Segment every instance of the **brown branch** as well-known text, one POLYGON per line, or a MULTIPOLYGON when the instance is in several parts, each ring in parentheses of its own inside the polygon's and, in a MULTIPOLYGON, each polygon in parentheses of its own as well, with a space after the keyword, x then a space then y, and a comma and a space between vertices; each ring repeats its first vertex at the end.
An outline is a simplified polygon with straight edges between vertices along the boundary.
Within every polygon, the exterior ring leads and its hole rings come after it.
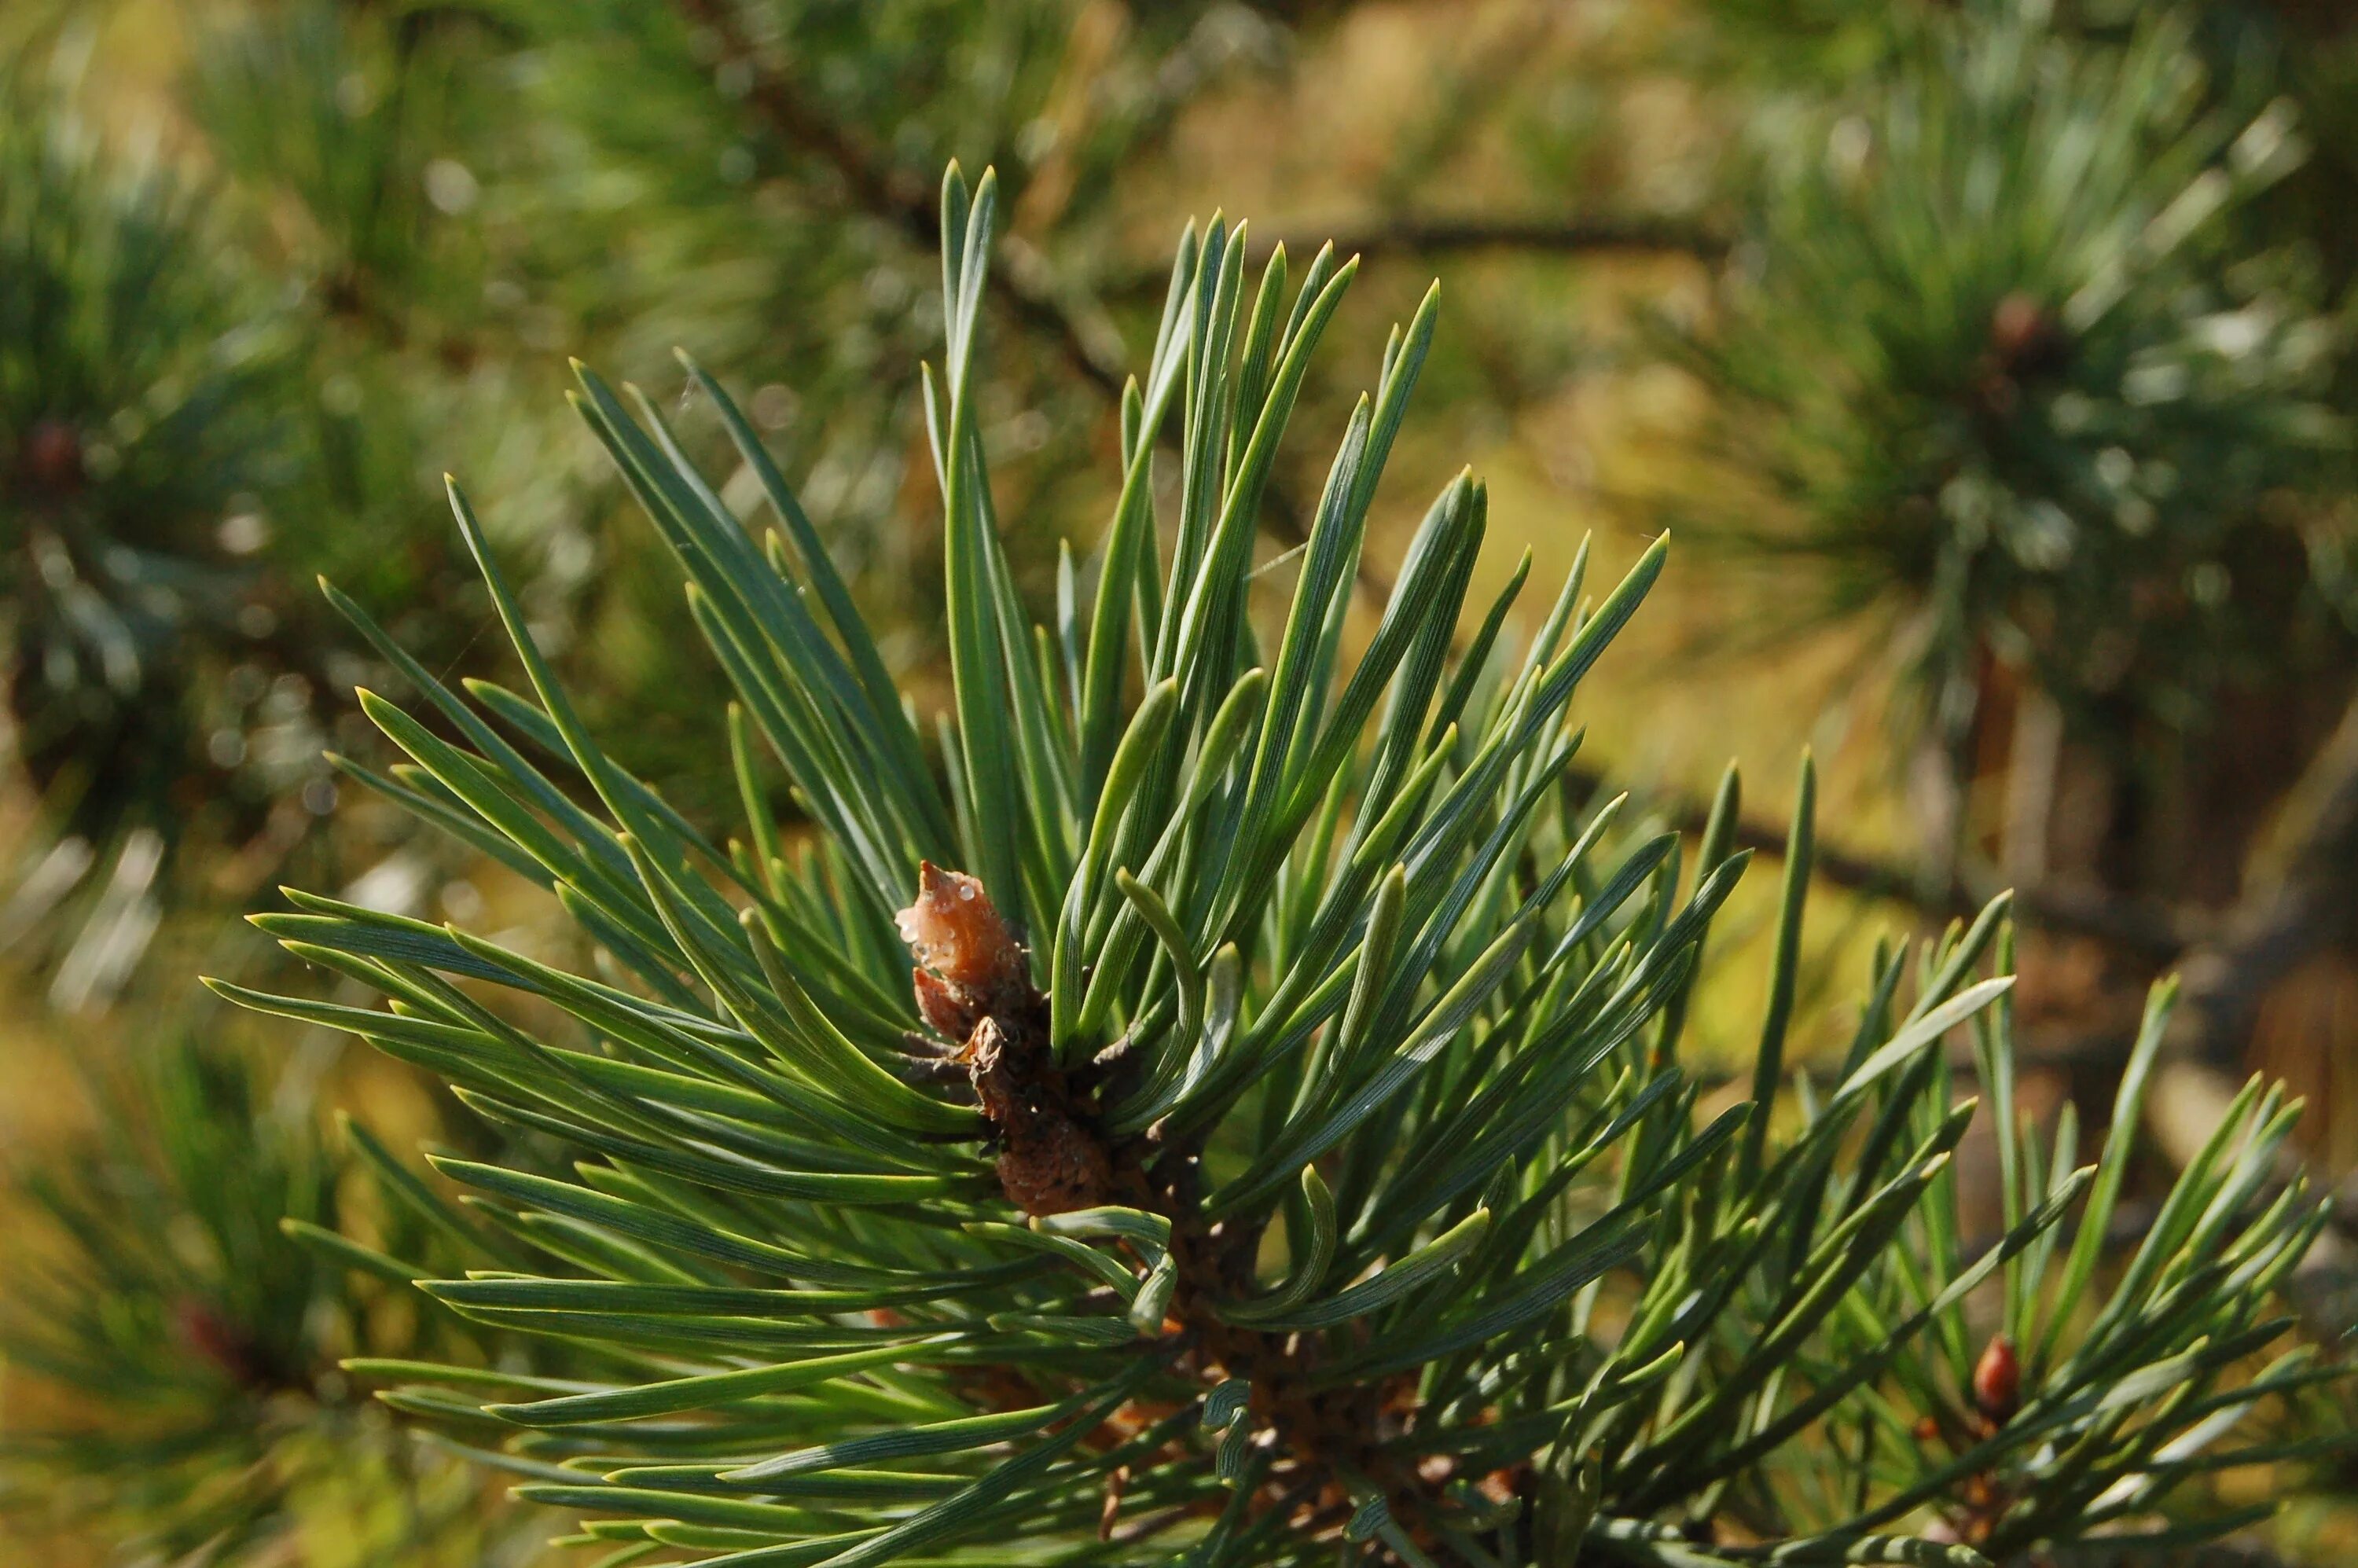
MULTIPOLYGON (((747 100, 779 136, 808 152, 835 174, 859 209, 899 232, 920 250, 938 250, 942 237, 939 208, 929 187, 861 142, 852 132, 811 107, 790 79, 747 38, 726 0, 677 0, 683 14, 712 33, 726 54, 751 72, 747 100)), ((1047 342, 1076 375, 1117 406, 1129 379, 1124 347, 1111 322, 1094 302, 1069 298, 1055 287, 1045 259, 1019 235, 1001 234, 998 265, 988 272, 989 295, 1009 316, 1047 342)), ((1302 544, 1307 535, 1300 510, 1273 476, 1262 489, 1261 519, 1288 546, 1302 544)), ((1389 600, 1391 584, 1379 569, 1362 561, 1356 579, 1359 590, 1378 605, 1389 600)), ((1166 427, 1163 444, 1175 445, 1176 436, 1166 427)))
POLYGON ((1595 255, 1623 254, 1686 256, 1708 262, 1723 258, 1732 246, 1729 238, 1714 231, 1675 219, 1651 218, 1549 219, 1544 217, 1401 215, 1325 230, 1304 223, 1297 233, 1273 236, 1255 248, 1262 257, 1282 239, 1290 254, 1307 254, 1330 241, 1339 254, 1376 258, 1503 252, 1595 255))
MULTIPOLYGON (((2046 932, 2091 939, 2127 955, 2157 965, 2168 963, 2193 942, 2205 926, 2186 914, 2092 891, 2058 886, 2017 890, 2013 911, 2023 924, 2046 932)), ((1819 841, 1812 855, 1813 876, 1829 886, 1907 904, 1933 919, 1971 916, 1998 892, 1953 881, 1944 892, 1929 891, 1916 869, 1819 841)), ((1683 837, 1700 838, 1709 816, 1707 806, 1676 795, 1648 796, 1649 806, 1683 837)), ((1781 859, 1786 849, 1787 827, 1747 816, 1738 820, 1734 834, 1735 847, 1781 859)), ((1572 788, 1591 794, 1610 786, 1602 773, 1574 768, 1566 774, 1572 788)))
MULTIPOLYGON (((1290 257, 1309 256, 1331 243, 1337 255, 1373 261, 1492 254, 1592 257, 1679 257, 1716 264, 1733 248, 1733 240, 1716 231, 1670 218, 1569 220, 1491 216, 1446 217, 1409 215, 1391 219, 1363 220, 1327 228, 1307 221, 1248 238, 1248 256, 1259 266, 1281 243, 1290 257)), ((1163 287, 1168 268, 1143 263, 1135 266, 1119 265, 1104 283, 1107 294, 1126 299, 1141 298, 1163 287)))
MULTIPOLYGON (((937 250, 942 240, 939 207, 929 186, 864 143, 853 132, 813 107, 790 78, 749 38, 726 0, 677 0, 683 13, 714 35, 725 54, 751 72, 747 100, 779 137, 810 154, 834 174, 858 208, 898 231, 921 250, 937 250)), ((1334 237, 1338 254, 1435 254, 1503 248, 1682 253, 1711 259, 1725 253, 1725 240, 1666 220, 1577 222, 1411 217, 1334 237)), ((1007 314, 1048 342, 1076 376, 1118 401, 1129 378, 1120 335, 1095 302, 1071 297, 1057 287, 1044 257, 1019 235, 1001 236, 1001 265, 990 270, 986 287, 1007 314)), ((1299 512, 1274 483, 1265 492, 1267 520, 1287 544, 1299 544, 1304 535, 1299 512)), ((1363 561, 1358 586, 1376 603, 1389 599, 1390 583, 1380 570, 1363 561)), ((1322 243, 1295 241, 1288 250, 1307 254, 1322 243)))
MULTIPOLYGON (((684 14, 714 35, 727 57, 751 70, 747 100, 774 133, 831 169, 857 207, 898 231, 921 250, 937 250, 941 242, 940 211, 932 188, 889 160, 809 103, 790 79, 749 39, 727 0, 677 0, 684 14)), ((1100 312, 1060 297, 1038 252, 1011 235, 1001 241, 1001 265, 990 270, 986 287, 1007 312, 1048 342, 1074 372, 1102 393, 1118 399, 1127 379, 1120 340, 1100 312)))

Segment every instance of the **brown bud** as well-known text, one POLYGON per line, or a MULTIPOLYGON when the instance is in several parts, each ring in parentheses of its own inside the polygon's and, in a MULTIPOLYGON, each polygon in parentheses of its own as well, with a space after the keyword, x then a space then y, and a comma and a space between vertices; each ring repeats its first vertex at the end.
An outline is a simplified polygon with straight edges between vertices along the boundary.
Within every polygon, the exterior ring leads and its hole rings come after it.
POLYGON ((1106 1203, 1112 1181, 1111 1162, 1103 1142, 1065 1115, 1050 1114, 1032 1116, 1022 1129, 1006 1137, 995 1166, 1006 1196, 1027 1215, 1046 1217, 1106 1203))
POLYGON ((175 1325, 187 1346, 238 1385, 254 1387, 264 1382, 264 1370, 254 1346, 240 1326, 222 1317, 205 1303, 186 1298, 174 1305, 175 1325))
POLYGON ((2001 298, 1992 312, 1989 341, 1997 353, 2007 362, 2017 362, 2035 354, 2048 346, 2053 331, 2052 322, 2037 300, 2023 293, 2011 293, 2001 298))
POLYGON ((927 969, 920 968, 912 970, 913 989, 921 1017, 945 1038, 963 1045, 972 1033, 978 1021, 963 992, 927 969))
POLYGON ((977 878, 921 861, 919 894, 910 906, 895 914, 900 932, 922 966, 951 985, 979 990, 1021 980, 1024 973, 1023 952, 977 878))
POLYGON ((1971 1384, 1977 1411, 1991 1423, 2002 1426, 2018 1411, 2020 1402, 2020 1368, 2016 1349, 2011 1340, 2002 1334, 1990 1340, 1974 1368, 1971 1384))
POLYGON ((60 419, 46 418, 34 425, 22 440, 24 471, 34 484, 51 492, 67 495, 81 489, 84 478, 83 449, 81 433, 71 425, 60 419))

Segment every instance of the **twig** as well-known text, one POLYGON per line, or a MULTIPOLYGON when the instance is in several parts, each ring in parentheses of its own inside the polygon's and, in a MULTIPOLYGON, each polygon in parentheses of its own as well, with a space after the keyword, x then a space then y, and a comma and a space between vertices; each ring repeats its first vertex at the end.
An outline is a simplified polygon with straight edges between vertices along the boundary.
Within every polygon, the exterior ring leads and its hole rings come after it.
POLYGON ((1305 224, 1298 234, 1271 235, 1256 248, 1264 255, 1282 238, 1290 254, 1307 254, 1330 238, 1338 254, 1371 258, 1488 252, 1523 252, 1545 254, 1682 255, 1709 262, 1723 258, 1732 246, 1729 239, 1717 232, 1680 220, 1650 217, 1580 219, 1487 215, 1405 215, 1324 230, 1305 224))
MULTIPOLYGON (((859 207, 899 232, 920 250, 937 250, 941 241, 940 212, 929 187, 864 145, 852 132, 813 109, 788 78, 749 40, 724 0, 677 0, 683 13, 712 32, 729 56, 751 72, 747 100, 778 135, 812 154, 833 171, 859 207)), ((1051 344, 1074 374, 1117 406, 1129 379, 1120 335, 1096 304, 1070 299, 1055 287, 1045 258, 1018 235, 1001 235, 998 264, 987 276, 988 293, 1014 319, 1051 344)), ((1262 492, 1261 517, 1271 532, 1291 545, 1307 538, 1301 512, 1274 476, 1262 492)), ((1357 586, 1374 604, 1389 600, 1391 584, 1379 568, 1362 561, 1357 586)), ((1175 434, 1166 427, 1163 440, 1174 444, 1175 434)))
MULTIPOLYGON (((2089 938, 2139 959, 2163 965, 2188 948, 2206 929, 2199 917, 2098 892, 2049 885, 2017 891, 2014 910, 2022 923, 2050 933, 2089 938)), ((1972 915, 1997 891, 1953 881, 1945 894, 1929 894, 1916 869, 1819 841, 1813 851, 1812 874, 1829 886, 1906 903, 1936 919, 1972 915)), ((1650 795, 1650 806, 1679 833, 1700 838, 1710 813, 1703 803, 1676 795, 1650 795)), ((1780 859, 1786 850, 1786 825, 1740 817, 1735 830, 1735 846, 1780 859)), ((1608 786, 1606 778, 1592 770, 1570 769, 1566 781, 1574 789, 1588 794, 1608 786)))
MULTIPOLYGON (((1600 257, 1682 257, 1716 264, 1733 248, 1732 240, 1717 232, 1674 219, 1650 218, 1572 220, 1479 215, 1463 217, 1413 216, 1325 225, 1305 221, 1250 235, 1248 253, 1254 265, 1261 265, 1281 243, 1290 256, 1309 255, 1331 243, 1337 254, 1375 261, 1488 254, 1600 257)), ((1148 264, 1120 267, 1105 285, 1108 294, 1123 298, 1142 297, 1161 288, 1168 269, 1148 264)))
MULTIPOLYGON (((751 69, 748 101, 779 135, 814 156, 832 170, 860 208, 900 231, 919 249, 937 249, 941 240, 940 211, 930 187, 877 153, 848 129, 810 106, 790 79, 750 40, 726 0, 677 0, 684 14, 711 32, 730 59, 751 69)), ((1010 314, 1050 342, 1075 373, 1109 396, 1119 398, 1126 380, 1120 339, 1100 314, 1060 299, 1039 254, 1017 237, 1002 239, 1001 264, 989 273, 988 288, 1010 314)))

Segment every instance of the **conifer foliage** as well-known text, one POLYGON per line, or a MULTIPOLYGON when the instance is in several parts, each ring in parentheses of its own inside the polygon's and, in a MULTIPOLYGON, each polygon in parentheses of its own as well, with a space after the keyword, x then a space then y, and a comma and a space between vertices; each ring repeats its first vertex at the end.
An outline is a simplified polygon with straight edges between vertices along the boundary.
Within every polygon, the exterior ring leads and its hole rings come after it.
POLYGON ((273 454, 265 387, 275 342, 250 294, 211 255, 201 189, 176 177, 159 157, 110 157, 92 127, 70 111, 68 88, 17 63, 0 74, 0 601, 5 601, 7 708, 26 765, 43 784, 64 770, 93 773, 96 794, 131 795, 168 784, 187 763, 192 642, 231 639, 247 590, 214 535, 240 496, 268 481, 273 454))
POLYGON ((158 1030, 124 1059, 82 1064, 97 1120, 87 1135, 38 1156, 9 1150, 10 1272, 0 1307, 0 1348, 23 1398, 0 1444, 0 1516, 12 1524, 96 1526, 132 1560, 204 1567, 295 1561, 322 1517, 357 1560, 480 1565, 495 1548, 525 1541, 528 1510, 489 1509, 469 1467, 405 1441, 391 1410, 369 1399, 371 1372, 461 1358, 534 1371, 550 1360, 545 1349, 428 1310, 408 1287, 413 1275, 521 1260, 520 1243, 441 1213, 422 1181, 357 1121, 328 1140, 301 1065, 276 1071, 210 1029, 158 1030))
POLYGON ((2229 70, 2207 71, 2189 17, 2163 9, 2118 39, 2079 37, 2042 4, 1992 0, 1945 9, 1916 25, 1888 65, 1803 120, 1817 139, 1765 193, 1757 264, 1732 279, 1725 324, 1691 362, 1725 405, 1708 434, 1747 501, 1720 512, 1732 543, 1812 569, 1787 579, 1825 617, 1895 612, 1917 708, 1949 730, 1969 719, 1981 663, 1991 655, 2027 671, 2092 738, 2117 744, 2125 720, 2147 712, 2180 728, 2202 723, 2220 690, 2261 671, 2345 660, 2352 614, 2347 522, 2289 503, 2346 485, 2351 431, 2331 392, 2350 347, 2346 319, 2324 308, 2313 257, 2266 237, 2254 210, 2308 158, 2307 133, 2288 99, 2260 100, 2229 70))
POLYGON ((296 953, 387 997, 385 1010, 217 988, 254 1008, 346 1029, 441 1075, 481 1115, 579 1163, 436 1162, 535 1262, 422 1281, 435 1301, 483 1325, 563 1337, 595 1364, 585 1379, 412 1368, 395 1391, 539 1501, 576 1510, 603 1561, 1281 1563, 1364 1557, 1412 1563, 1868 1562, 1976 1564, 2102 1532, 2191 1540, 2238 1517, 2163 1511, 2186 1478, 2236 1455, 2247 1411, 2330 1375, 2268 1306, 2321 1220, 2316 1198, 2276 1184, 2290 1109, 2255 1087, 2168 1200, 2118 1279, 2103 1253, 2167 996, 2158 1001, 2099 1162, 2083 1170, 2071 1131, 2040 1149, 2012 1114, 2003 905, 1920 951, 1879 955, 1847 1058, 1792 1119, 1760 1114, 1784 1083, 1812 821, 1806 766, 1751 1098, 1711 1114, 1681 1064, 1682 1026, 1708 929, 1739 876, 1732 773, 1696 866, 1608 805, 1580 816, 1562 786, 1576 692, 1664 567, 1665 541, 1593 603, 1577 566, 1520 651, 1506 629, 1527 571, 1489 605, 1466 603, 1488 499, 1468 474, 1433 498, 1365 645, 1345 629, 1370 506, 1436 325, 1436 295, 1393 337, 1343 434, 1290 582, 1255 559, 1259 506, 1305 372, 1356 270, 1329 252, 1247 276, 1245 231, 1217 219, 1183 236, 1149 370, 1123 401, 1120 495, 1090 570, 1066 561, 1048 624, 1032 622, 1002 554, 978 417, 979 327, 997 189, 951 171, 943 189, 945 361, 925 390, 944 511, 953 710, 921 726, 782 475, 719 385, 689 365, 775 515, 756 536, 644 398, 583 372, 578 405, 679 559, 691 617, 737 688, 728 735, 748 815, 741 838, 715 843, 601 752, 552 674, 463 497, 452 496, 532 687, 445 687, 351 611, 425 699, 416 714, 365 691, 361 703, 412 762, 377 784, 551 891, 600 951, 595 975, 572 974, 476 935, 308 895, 257 922, 296 953), (2002 1233, 1968 1235, 1949 1160, 1975 1114, 1996 1116, 2006 1179, 2002 1233), (1976 1043, 1990 1110, 1952 1101, 1948 1042, 1976 1043), (782 828, 766 802, 778 766, 811 830, 782 828))

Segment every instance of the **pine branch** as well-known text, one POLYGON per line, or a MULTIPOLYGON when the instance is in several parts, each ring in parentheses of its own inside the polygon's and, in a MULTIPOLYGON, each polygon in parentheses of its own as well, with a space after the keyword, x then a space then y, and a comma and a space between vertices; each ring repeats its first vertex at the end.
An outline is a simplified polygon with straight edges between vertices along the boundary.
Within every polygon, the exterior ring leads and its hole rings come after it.
MULTIPOLYGON (((416 1276, 521 1261, 348 1118, 340 1139, 328 1139, 310 1086, 281 1062, 227 1044, 221 1017, 183 1018, 180 1002, 126 1042, 82 1041, 64 1078, 85 1087, 96 1124, 56 1149, 12 1151, 0 1180, 21 1262, 0 1276, 0 1340, 15 1378, 44 1390, 12 1410, 8 1442, 0 1447, 0 1525, 33 1501, 132 1557, 248 1565, 286 1561, 324 1523, 372 1561, 494 1561, 540 1522, 482 1502, 449 1457, 420 1453, 368 1412, 372 1399, 351 1377, 452 1359, 496 1363, 513 1377, 549 1368, 553 1357, 521 1336, 486 1334, 408 1295, 416 1276), (366 1245, 341 1233, 365 1226, 366 1245)), ((386 1402, 415 1410, 404 1390, 386 1402)))
MULTIPOLYGON (((977 420, 977 349, 998 187, 945 179, 944 357, 925 396, 943 505, 951 687, 934 762, 820 539, 723 388, 691 366, 772 502, 780 533, 764 554, 643 398, 630 404, 585 369, 578 405, 686 571, 693 616, 741 697, 730 731, 749 834, 719 848, 605 754, 557 681, 464 497, 451 502, 535 693, 448 689, 414 662, 395 661, 458 740, 371 693, 362 708, 412 764, 373 784, 548 888, 613 964, 592 981, 469 935, 308 895, 258 923, 298 956, 384 996, 384 1009, 214 986, 254 1010, 350 1032, 446 1077, 471 1109, 579 1152, 563 1179, 514 1164, 438 1159, 496 1230, 557 1262, 423 1281, 460 1317, 615 1349, 609 1382, 484 1387, 479 1369, 415 1369, 407 1407, 492 1436, 527 1499, 600 1514, 590 1534, 846 1568, 1010 1542, 1145 1568, 1164 1529, 1204 1518, 1197 1562, 1292 1563, 1343 1536, 1385 1563, 1563 1561, 1582 1545, 1676 1562, 1695 1521, 1741 1523, 1753 1561, 1906 1561, 1973 1568, 2145 1511, 2259 1403, 2328 1376, 2298 1353, 2248 1381, 2222 1381, 2284 1332, 2265 1312, 2321 1222, 2313 1202, 2248 1203, 2291 1130, 2280 1095, 2246 1094, 2158 1213, 2118 1285, 2096 1277, 2170 995, 2156 994, 2097 1169, 2035 1157, 2011 1108, 2010 933, 1996 904, 1960 934, 1879 952, 1840 1078, 1784 1130, 1743 1104, 1705 1119, 1678 1058, 1677 1018, 1713 923, 1749 859, 1726 844, 1690 880, 1670 837, 1617 828, 1617 800, 1584 816, 1563 788, 1574 697, 1664 568, 1666 539, 1601 598, 1584 595, 1585 550, 1510 680, 1453 643, 1488 518, 1487 490, 1462 473, 1435 498, 1368 641, 1347 660, 1340 633, 1373 497, 1435 328, 1429 295, 1343 432, 1282 621, 1260 622, 1251 592, 1259 497, 1353 265, 1247 289, 1234 230, 1189 230, 1152 360, 1123 422, 1122 489, 1087 605, 1068 588, 1054 630, 1030 625, 1003 555, 977 420), (2003 1239, 1969 1255, 1950 1160, 1975 1115, 1950 1095, 1945 1042, 1966 1030, 1979 1042, 2008 1173, 2003 1239), (770 820, 757 744, 790 774, 817 843, 790 858, 770 820), (1163 425, 1177 423, 1184 458, 1167 553, 1147 468, 1163 425), (1974 1357, 1962 1307, 2004 1270, 2005 1333, 1974 1357), (494 725, 518 732, 578 785, 560 786, 494 725), (1796 1465, 1831 1484, 1780 1491, 1796 1465), (1930 1513, 1947 1541, 1902 1533, 1930 1513)), ((1810 878, 1787 875, 1754 1081, 1776 1088, 1810 878)), ((1790 840, 1813 840, 1809 789, 1790 840)))

